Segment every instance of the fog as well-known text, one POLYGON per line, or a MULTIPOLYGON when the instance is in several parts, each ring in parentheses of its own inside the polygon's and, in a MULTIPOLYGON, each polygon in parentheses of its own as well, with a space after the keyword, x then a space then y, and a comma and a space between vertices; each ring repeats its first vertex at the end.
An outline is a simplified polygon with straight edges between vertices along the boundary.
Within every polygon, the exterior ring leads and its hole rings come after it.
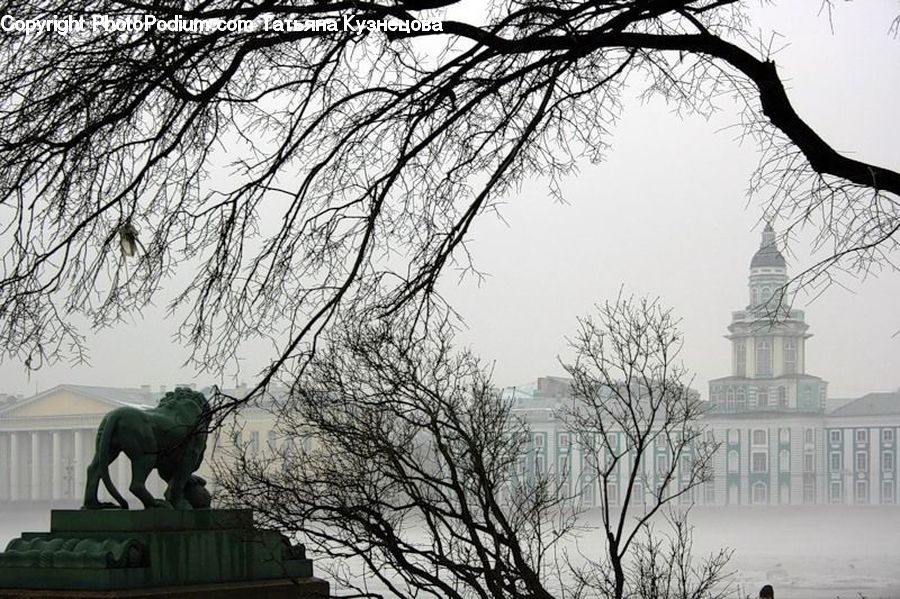
MULTIPOLYGON (((483 215, 472 228, 469 248, 483 277, 449 271, 442 279, 441 292, 466 323, 458 339, 493 364, 498 385, 524 384, 546 374, 563 374, 559 361, 568 357, 566 336, 574 333, 577 317, 590 313, 593 305, 625 293, 658 296, 683 319, 685 365, 695 374, 693 385, 705 398, 708 380, 730 374, 731 354, 725 335, 731 312, 746 306, 749 259, 759 246, 765 198, 747 198, 748 182, 759 158, 755 146, 741 143, 734 106, 724 100, 722 111, 710 120, 675 115, 662 101, 640 102, 635 89, 612 135, 612 148, 603 164, 584 163, 563 185, 566 204, 550 199, 546 180, 529 181, 494 214, 483 215)), ((900 167, 900 120, 897 109, 900 92, 900 41, 888 31, 899 4, 873 1, 838 3, 832 20, 819 12, 819 2, 795 2, 757 10, 753 28, 769 33, 775 23, 782 36, 773 36, 778 68, 790 78, 790 98, 801 115, 838 150, 892 168, 900 167)), ((696 509, 692 514, 698 553, 732 547, 735 592, 754 595, 765 581, 774 585, 778 597, 900 597, 900 505, 863 507, 729 507, 696 509)), ((814 337, 807 342, 806 372, 828 381, 828 398, 851 398, 900 388, 900 274, 888 261, 863 280, 839 273, 836 284, 803 289, 796 298, 814 337)), ((164 318, 163 302, 113 329, 89 333, 90 364, 53 364, 29 374, 19 362, 0 363, 0 393, 30 395, 64 383, 126 387, 172 385, 183 382, 232 384, 251 380, 275 351, 269 346, 247 345, 239 368, 220 373, 199 373, 183 366, 189 351, 172 344, 178 321, 164 318)), ((45 531, 49 525, 47 505, 35 510, 0 505, 0 548, 24 530, 45 531)), ((813 229, 801 230, 784 249, 790 274, 797 274, 827 255, 811 252, 813 229)), ((165 293, 177 292, 177 278, 165 293)), ((788 224, 775 220, 776 231, 788 224)))
MULTIPOLYGON (((754 597, 763 584, 773 584, 777 597, 800 599, 860 599, 886 599, 900 597, 900 510, 893 506, 858 508, 817 506, 782 508, 694 508, 689 519, 694 526, 694 556, 700 557, 724 547, 732 548, 734 553, 728 567, 735 598, 749 596, 754 597)), ((49 526, 49 512, 44 509, 3 513, 0 523, 0 546, 4 546, 22 531, 46 531, 49 526)), ((586 554, 600 550, 600 535, 584 535, 578 543, 586 554)), ((595 509, 585 515, 586 522, 599 521, 599 513, 595 509)))
MULTIPOLYGON (((726 98, 714 119, 680 118, 661 102, 641 103, 635 89, 611 138, 612 148, 601 165, 586 164, 564 183, 566 206, 549 199, 547 181, 529 181, 500 208, 499 215, 483 214, 472 229, 470 249, 484 279, 469 275, 460 280, 452 270, 444 275, 440 288, 468 325, 460 340, 495 364, 496 381, 502 385, 520 384, 560 371, 556 357, 566 352, 565 337, 573 332, 576 317, 588 313, 594 303, 615 297, 621 288, 633 293, 657 295, 684 318, 686 365, 696 373, 697 387, 705 393, 706 380, 727 374, 730 353, 722 337, 731 312, 746 305, 746 277, 750 258, 758 246, 763 197, 747 200, 748 179, 760 157, 751 143, 741 144, 736 111, 726 98)), ((837 149, 888 167, 900 165, 900 119, 896 119, 896 99, 900 93, 900 42, 888 31, 897 9, 893 2, 838 3, 831 20, 819 10, 819 1, 757 8, 752 28, 771 36, 779 69, 789 78, 790 96, 799 113, 837 149)), ((837 286, 809 290, 797 296, 797 306, 806 308, 812 335, 806 371, 828 380, 831 397, 851 397, 900 387, 900 313, 894 308, 900 292, 900 277, 887 263, 865 282, 842 275, 837 286)), ((90 364, 55 364, 29 374, 16 362, 0 363, 0 393, 30 394, 64 382, 136 387, 196 380, 199 384, 248 382, 274 352, 270 345, 247 345, 239 368, 216 374, 197 372, 181 367, 189 353, 171 342, 178 321, 165 319, 162 300, 116 328, 89 334, 90 364)), ((825 254, 810 255, 811 230, 805 230, 786 248, 790 273, 798 273, 825 254)), ((174 278, 161 297, 170 297, 185 278, 174 278)))
MULTIPOLYGON (((895 506, 877 506, 858 508, 816 506, 783 508, 693 508, 690 519, 694 527, 694 554, 698 558, 724 547, 732 548, 734 553, 728 567, 735 597, 752 596, 766 583, 773 584, 777 597, 800 599, 860 598, 873 599, 897 598, 900 594, 900 512, 895 506)), ((44 509, 3 513, 0 523, 0 547, 24 531, 46 531, 49 526, 49 512, 44 509)), ((599 535, 587 535, 580 540, 580 547, 588 554, 599 549, 599 535)), ((595 510, 585 513, 586 522, 599 521, 599 513, 595 510)))

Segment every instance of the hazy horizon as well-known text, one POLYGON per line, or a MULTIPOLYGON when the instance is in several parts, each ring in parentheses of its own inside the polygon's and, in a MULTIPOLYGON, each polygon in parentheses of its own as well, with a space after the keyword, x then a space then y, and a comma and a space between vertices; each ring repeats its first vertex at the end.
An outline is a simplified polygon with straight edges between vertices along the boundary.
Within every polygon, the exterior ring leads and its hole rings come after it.
MULTIPOLYGON (((683 318, 685 365, 697 374, 693 385, 706 397, 707 380, 730 374, 730 348, 724 336, 731 312, 747 305, 746 280, 750 258, 759 245, 761 207, 747 200, 748 181, 759 156, 754 145, 738 143, 737 114, 725 109, 708 123, 699 118, 680 118, 660 101, 642 104, 633 93, 613 134, 606 162, 599 165, 582 164, 580 173, 563 182, 567 206, 550 199, 545 181, 530 181, 501 208, 499 217, 483 214, 472 227, 470 247, 478 268, 489 275, 481 284, 471 275, 459 284, 452 269, 442 277, 441 290, 468 325, 458 338, 495 365, 495 381, 502 385, 522 384, 545 374, 562 374, 556 357, 566 355, 565 337, 573 333, 577 316, 590 312, 592 305, 625 293, 657 296, 683 318)), ((888 32, 897 3, 842 4, 835 7, 832 34, 829 19, 810 5, 761 8, 753 27, 765 32, 775 22, 784 38, 775 38, 774 48, 789 43, 774 56, 790 85, 789 94, 799 113, 837 149, 888 167, 900 166, 900 119, 896 119, 896 99, 900 93, 900 41, 888 32)), ((806 371, 829 381, 829 397, 852 397, 900 388, 900 310, 900 275, 888 265, 881 275, 862 282, 845 277, 816 297, 820 289, 798 296, 795 306, 805 309, 813 338, 809 341, 806 371)), ((64 383, 119 386, 170 385, 193 380, 231 385, 250 381, 273 351, 262 345, 245 347, 240 368, 216 378, 180 368, 189 353, 171 342, 177 321, 163 319, 163 308, 148 309, 142 320, 88 335, 92 366, 58 364, 27 375, 20 363, 0 363, 0 392, 28 395, 64 383)), ((811 231, 806 231, 786 250, 791 275, 825 256, 809 254, 811 231)))

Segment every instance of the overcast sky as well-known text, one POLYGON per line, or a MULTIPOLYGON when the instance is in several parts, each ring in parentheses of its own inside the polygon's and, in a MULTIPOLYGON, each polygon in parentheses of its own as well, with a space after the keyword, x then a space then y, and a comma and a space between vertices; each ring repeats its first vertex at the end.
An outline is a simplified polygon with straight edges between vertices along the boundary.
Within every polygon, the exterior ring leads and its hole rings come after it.
MULTIPOLYGON (((730 373, 730 349, 724 336, 731 312, 747 304, 746 282, 750 258, 759 245, 760 207, 747 203, 746 188, 758 156, 752 146, 737 143, 736 114, 726 109, 712 121, 678 118, 661 102, 646 104, 633 100, 615 131, 607 163, 584 166, 564 187, 569 205, 554 204, 543 181, 530 182, 501 209, 504 222, 489 214, 474 226, 471 246, 479 267, 491 275, 479 286, 472 278, 459 284, 452 273, 444 280, 443 292, 469 323, 461 338, 487 359, 496 360, 495 375, 499 384, 522 384, 545 374, 562 374, 556 358, 566 352, 565 336, 574 332, 576 317, 588 313, 595 302, 615 298, 620 287, 636 294, 658 295, 683 318, 685 364, 697 374, 694 386, 706 395, 707 380, 730 373)), ((761 10, 754 26, 767 33, 775 25, 785 46, 775 57, 781 73, 788 77, 790 96, 799 113, 838 150, 897 170, 900 165, 900 41, 887 30, 900 9, 897 0, 871 0, 836 4, 832 32, 826 15, 817 16, 819 1, 809 0, 761 10)), ((828 379, 830 397, 850 397, 900 386, 900 273, 887 271, 864 282, 845 279, 846 288, 833 286, 815 300, 801 295, 795 305, 805 309, 812 336, 807 346, 807 372, 828 379)), ((159 312, 149 311, 141 322, 92 335, 92 366, 57 365, 27 376, 19 363, 0 364, 0 392, 29 394, 64 382, 113 386, 170 385, 194 379, 194 372, 179 369, 187 353, 169 342, 176 323, 162 321, 159 312)), ((793 274, 811 263, 808 239, 800 238, 790 247, 789 268, 793 274)), ((245 371, 223 382, 249 381, 264 357, 262 348, 247 357, 245 371)))

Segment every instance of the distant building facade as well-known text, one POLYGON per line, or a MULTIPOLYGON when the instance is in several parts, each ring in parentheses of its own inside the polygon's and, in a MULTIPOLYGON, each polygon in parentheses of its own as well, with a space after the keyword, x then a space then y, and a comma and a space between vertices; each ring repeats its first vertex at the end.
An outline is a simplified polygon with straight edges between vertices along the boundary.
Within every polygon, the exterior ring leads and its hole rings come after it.
MULTIPOLYGON (((83 498, 86 469, 93 456, 97 429, 104 415, 114 409, 125 406, 144 408, 155 407, 166 391, 164 387, 154 390, 147 386, 136 388, 120 388, 64 384, 26 398, 8 397, 0 406, 0 503, 16 505, 38 502, 46 502, 61 505, 80 505, 83 498)), ((211 435, 207 442, 207 458, 198 473, 202 476, 211 479, 210 460, 223 445, 245 448, 253 454, 277 443, 271 414, 252 405, 243 409, 241 427, 211 435)), ((130 465, 126 459, 119 458, 110 467, 110 476, 121 493, 127 490, 130 482, 130 465)), ((157 496, 161 496, 165 486, 154 471, 148 481, 148 489, 157 496)), ((239 388, 228 392, 233 396, 241 396, 247 389, 239 388)), ((101 484, 100 499, 111 500, 101 484)))
MULTIPOLYGON (((788 277, 785 260, 777 248, 773 228, 765 227, 760 248, 750 262, 747 307, 733 313, 726 337, 731 343, 731 375, 709 381, 709 408, 703 422, 711 439, 722 443, 713 463, 713 479, 679 499, 686 504, 717 505, 897 504, 897 440, 900 429, 900 392, 872 393, 853 400, 829 400, 826 381, 805 371, 808 334, 804 311, 793 309, 779 294, 788 277)), ((0 404, 0 503, 21 504, 38 501, 73 505, 81 502, 86 467, 92 456, 96 430, 105 412, 124 405, 154 407, 165 390, 61 385, 28 398, 4 397, 0 404)), ((513 474, 517 479, 553 474, 566 494, 573 494, 586 508, 598 503, 599 487, 587 474, 585 450, 559 416, 564 409, 575 407, 568 378, 542 376, 535 384, 507 390, 515 414, 528 422, 531 431, 513 474)), ((251 453, 274 450, 293 440, 278 435, 271 412, 248 405, 239 428, 210 437, 207 454, 217 455, 217 449, 245 448, 251 453)), ((658 462, 668 460, 664 447, 653 447, 641 479, 652 486, 658 462)), ((130 473, 127 462, 121 459, 111 466, 111 475, 119 490, 127 489, 130 473)), ((611 505, 620 504, 625 491, 614 476, 608 490, 611 505)), ((161 481, 154 475, 149 486, 158 496, 162 491, 161 481)), ((640 503, 645 490, 639 484, 631 500, 640 503)), ((612 444, 625 444, 624 435, 613 433, 612 444)), ((625 461, 618 476, 627 476, 630 465, 625 461)), ((209 477, 208 464, 200 473, 209 477)), ((241 388, 228 393, 240 397, 241 388)))
MULTIPOLYGON (((806 345, 810 335, 803 311, 791 308, 789 299, 780 295, 788 279, 786 261, 777 248, 775 230, 766 225, 760 247, 751 260, 748 284, 748 305, 733 313, 726 337, 731 343, 731 375, 709 381, 709 405, 702 423, 711 439, 721 444, 713 460, 713 479, 682 497, 682 502, 713 505, 897 504, 897 437, 900 432, 900 392, 872 393, 853 400, 829 401, 826 381, 806 372, 806 345)), ((599 490, 584 468, 585 454, 557 416, 573 402, 567 379, 546 376, 528 387, 508 390, 516 413, 526 419, 532 429, 518 470, 529 476, 551 472, 564 479, 566 488, 577 488, 581 503, 594 506, 599 490)), ((668 459, 654 447, 640 479, 654 485, 654 461, 668 459)), ((613 506, 621 501, 622 490, 615 484, 608 490, 613 506)), ((638 484, 638 500, 644 491, 638 484)))

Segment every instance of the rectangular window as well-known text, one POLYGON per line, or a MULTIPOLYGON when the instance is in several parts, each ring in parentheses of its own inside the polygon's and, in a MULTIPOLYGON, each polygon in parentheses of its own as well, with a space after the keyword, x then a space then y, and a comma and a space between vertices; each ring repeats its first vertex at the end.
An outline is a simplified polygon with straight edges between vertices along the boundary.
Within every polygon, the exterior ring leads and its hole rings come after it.
POLYGON ((276 434, 274 430, 269 430, 267 436, 267 441, 268 449, 272 451, 276 449, 277 444, 276 439, 276 434))
POLYGON ((830 453, 829 468, 832 472, 841 471, 842 467, 841 453, 836 451, 830 453))
POLYGON ((767 431, 762 429, 757 429, 752 432, 752 445, 762 446, 767 445, 767 431))
POLYGON ((560 449, 565 450, 569 449, 570 443, 570 437, 569 433, 559 433, 559 445, 560 449))
POLYGON ((757 390, 757 407, 762 408, 766 408, 768 405, 768 387, 759 387, 757 390))
POLYGON ((841 483, 838 481, 832 481, 829 486, 830 490, 829 497, 831 503, 835 504, 842 503, 843 500, 842 493, 841 483))
POLYGON ((855 434, 856 443, 866 443, 868 440, 868 431, 865 429, 858 429, 855 434))
POLYGON ((656 467, 657 473, 664 474, 668 472, 668 456, 665 454, 656 454, 656 467))
POLYGON ((644 502, 644 488, 642 482, 635 482, 632 488, 631 502, 630 502, 632 506, 643 506, 644 502))
POLYGON ((814 429, 810 428, 806 428, 805 431, 805 444, 810 445, 814 444, 814 429))
POLYGON ((746 346, 744 341, 739 341, 735 343, 735 375, 741 377, 746 377, 746 346))
POLYGON ((242 432, 237 432, 233 433, 233 443, 235 448, 242 449, 243 445, 242 432))
POLYGON ((796 372, 797 360, 797 350, 796 341, 793 339, 785 339, 783 348, 784 352, 784 370, 785 374, 792 374, 796 372))
POLYGON ((756 372, 757 376, 772 376, 772 350, 771 341, 767 339, 756 339, 756 372))
POLYGON ((891 443, 894 439, 894 433, 893 429, 882 429, 882 441, 886 443, 891 443))
POLYGON ((751 471, 754 473, 762 473, 768 471, 768 465, 767 461, 768 455, 766 452, 753 452, 751 458, 751 471))
POLYGON ((857 471, 864 472, 868 470, 868 453, 864 451, 856 452, 855 459, 855 465, 857 471))
POLYGON ((250 451, 252 455, 256 455, 259 450, 259 431, 252 431, 251 434, 250 451))
POLYGON ((894 493, 894 481, 882 481, 882 503, 891 504, 895 502, 894 493))
POLYGON ((545 464, 543 455, 536 455, 534 459, 534 472, 536 477, 540 477, 544 473, 545 469, 545 464))
POLYGON ((591 507, 595 505, 594 498, 594 487, 593 483, 588 483, 583 486, 580 499, 581 499, 581 504, 586 507, 591 507))
POLYGON ((732 450, 728 452, 727 461, 727 466, 728 472, 733 473, 739 472, 739 460, 740 462, 739 454, 737 450, 732 450))
POLYGON ((533 443, 536 448, 543 448, 544 444, 544 435, 539 433, 533 435, 533 443))
POLYGON ((889 450, 882 453, 882 471, 893 471, 895 467, 894 462, 894 452, 889 450))
POLYGON ((815 503, 815 485, 812 481, 804 482, 803 489, 803 502, 807 504, 811 504, 815 503))
POLYGON ((841 430, 830 430, 829 435, 830 443, 835 444, 839 444, 841 441, 841 430))
POLYGON ((619 503, 618 485, 615 483, 607 483, 605 486, 608 504, 611 506, 617 506, 619 503))
POLYGON ((782 449, 779 453, 779 472, 785 473, 790 472, 790 452, 786 449, 782 449))
POLYGON ((806 452, 804 455, 804 464, 803 469, 804 473, 815 473, 815 456, 813 452, 806 452))
POLYGON ((868 503, 868 481, 856 481, 855 490, 855 503, 868 503))

